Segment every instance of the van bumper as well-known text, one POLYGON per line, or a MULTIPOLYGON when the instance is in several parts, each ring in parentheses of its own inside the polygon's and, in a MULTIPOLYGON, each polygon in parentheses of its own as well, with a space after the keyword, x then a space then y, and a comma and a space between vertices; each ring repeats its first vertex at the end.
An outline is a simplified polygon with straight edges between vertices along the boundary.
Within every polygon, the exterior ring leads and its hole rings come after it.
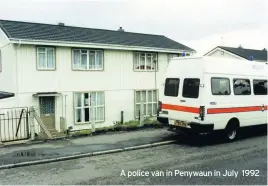
POLYGON ((202 124, 193 122, 189 124, 192 130, 197 133, 209 133, 213 131, 214 129, 214 124, 202 124))
POLYGON ((176 132, 189 133, 201 134, 204 133, 209 133, 213 132, 214 128, 214 124, 210 123, 205 124, 195 123, 197 122, 192 122, 190 123, 189 124, 190 128, 186 128, 172 125, 170 125, 170 128, 174 130, 174 128, 176 132))

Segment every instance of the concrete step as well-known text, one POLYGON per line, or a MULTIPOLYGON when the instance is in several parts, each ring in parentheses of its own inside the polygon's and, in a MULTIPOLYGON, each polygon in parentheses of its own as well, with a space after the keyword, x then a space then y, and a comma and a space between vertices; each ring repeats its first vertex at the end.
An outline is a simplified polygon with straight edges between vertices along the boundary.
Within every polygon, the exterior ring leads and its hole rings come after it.
MULTIPOLYGON (((52 138, 64 137, 65 135, 62 133, 57 131, 56 129, 52 128, 48 128, 48 130, 52 136, 52 138)), ((40 135, 45 136, 46 136, 46 135, 43 130, 42 132, 41 130, 40 135)))

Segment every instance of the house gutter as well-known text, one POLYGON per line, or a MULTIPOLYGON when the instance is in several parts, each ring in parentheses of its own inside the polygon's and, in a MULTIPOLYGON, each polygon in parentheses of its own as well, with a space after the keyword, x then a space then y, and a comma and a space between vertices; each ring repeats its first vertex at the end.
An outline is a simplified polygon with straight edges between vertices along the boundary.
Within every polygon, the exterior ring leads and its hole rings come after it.
POLYGON ((15 38, 10 38, 11 43, 17 43, 21 42, 21 44, 43 45, 63 46, 64 47, 84 47, 100 49, 108 49, 117 50, 144 51, 162 52, 165 53, 184 53, 182 52, 191 53, 196 53, 196 51, 194 50, 185 50, 169 49, 161 48, 143 47, 139 46, 119 45, 104 44, 98 43, 91 43, 75 42, 59 41, 39 40, 18 39, 15 38))

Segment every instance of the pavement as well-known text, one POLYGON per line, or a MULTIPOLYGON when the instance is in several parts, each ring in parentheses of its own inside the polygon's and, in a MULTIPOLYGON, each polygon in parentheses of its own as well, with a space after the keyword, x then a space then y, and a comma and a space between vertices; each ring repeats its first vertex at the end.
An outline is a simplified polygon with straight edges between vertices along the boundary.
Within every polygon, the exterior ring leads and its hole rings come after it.
MULTIPOLYGON (((250 130, 242 139, 232 143, 226 143, 221 141, 218 135, 210 137, 200 137, 197 141, 204 141, 201 144, 179 136, 172 136, 177 139, 175 143, 156 147, 103 155, 37 165, 0 170, 0 185, 15 185, 19 184, 26 185, 119 185, 123 184, 128 185, 267 185, 267 133, 262 133, 258 132, 254 133, 250 130), (202 171, 205 173, 211 171, 214 175, 192 176, 185 174, 174 174, 179 171, 182 172, 202 171), (238 173, 236 177, 234 173, 229 176, 225 176, 226 171, 234 172, 238 173), (251 170, 251 175, 243 174, 243 170, 251 170), (149 175, 144 175, 145 172, 149 172, 149 175)), ((150 136, 159 134, 159 136, 168 136, 170 139, 170 133, 164 130, 154 130, 152 131, 142 131, 138 132, 142 137, 143 141, 152 140, 150 136)), ((118 136, 134 136, 138 133, 123 133, 118 136)), ((94 140, 102 136, 92 138, 78 139, 76 140, 89 141, 94 140)), ((117 134, 104 137, 113 141, 117 134)))
POLYGON ((18 145, 0 148, 0 169, 17 167, 20 166, 25 166, 35 164, 45 163, 64 160, 84 157, 109 153, 120 152, 128 150, 131 150, 161 145, 169 143, 172 143, 177 134, 167 131, 166 127, 161 129, 146 129, 141 131, 123 132, 84 137, 74 139, 66 140, 62 140, 52 141, 40 144, 24 145, 18 145))

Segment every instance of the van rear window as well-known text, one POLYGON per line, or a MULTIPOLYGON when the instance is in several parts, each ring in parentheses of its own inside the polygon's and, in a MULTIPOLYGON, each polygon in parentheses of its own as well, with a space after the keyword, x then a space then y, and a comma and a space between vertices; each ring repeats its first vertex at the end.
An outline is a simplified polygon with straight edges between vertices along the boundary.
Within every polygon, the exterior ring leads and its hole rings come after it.
POLYGON ((186 78, 185 80, 184 78, 183 89, 182 96, 186 98, 197 98, 199 97, 199 93, 200 79, 194 78, 186 78))
POLYGON ((179 88, 180 79, 178 78, 167 78, 165 83, 165 87, 164 94, 166 96, 176 97, 178 96, 179 88))

